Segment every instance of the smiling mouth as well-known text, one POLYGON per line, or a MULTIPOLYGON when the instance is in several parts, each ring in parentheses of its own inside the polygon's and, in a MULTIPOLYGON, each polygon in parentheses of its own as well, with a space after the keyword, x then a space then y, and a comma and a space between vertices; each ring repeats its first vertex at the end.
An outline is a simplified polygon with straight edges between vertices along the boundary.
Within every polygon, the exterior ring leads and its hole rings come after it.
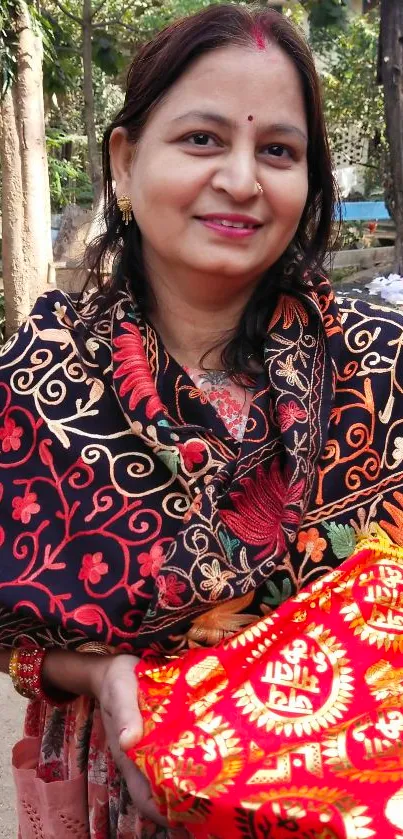
POLYGON ((256 223, 240 221, 234 221, 226 219, 213 217, 195 217, 196 219, 206 223, 222 226, 224 228, 243 229, 248 230, 252 230, 257 229, 263 225, 256 223))

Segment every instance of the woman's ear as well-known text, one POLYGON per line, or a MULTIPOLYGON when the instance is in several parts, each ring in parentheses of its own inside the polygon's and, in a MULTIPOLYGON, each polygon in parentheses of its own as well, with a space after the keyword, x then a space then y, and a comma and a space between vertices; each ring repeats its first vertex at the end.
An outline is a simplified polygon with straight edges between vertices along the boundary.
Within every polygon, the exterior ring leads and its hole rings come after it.
POLYGON ((128 193, 130 187, 131 175, 131 168, 134 152, 134 145, 128 141, 128 137, 126 129, 121 126, 114 129, 111 134, 109 142, 109 148, 112 177, 115 182, 117 195, 120 196, 128 193))

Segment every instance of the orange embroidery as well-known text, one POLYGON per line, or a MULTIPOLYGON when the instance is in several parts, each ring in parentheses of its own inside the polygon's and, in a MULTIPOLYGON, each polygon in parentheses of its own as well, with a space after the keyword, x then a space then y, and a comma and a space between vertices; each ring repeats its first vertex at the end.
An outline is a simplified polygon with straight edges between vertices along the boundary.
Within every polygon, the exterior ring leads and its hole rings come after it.
POLYGON ((399 506, 395 506, 394 504, 385 501, 383 505, 386 511, 388 512, 395 523, 394 525, 382 520, 379 524, 398 545, 403 545, 403 493, 397 491, 393 493, 393 497, 399 506))
POLYGON ((302 531, 298 534, 297 549, 301 553, 305 552, 306 556, 311 558, 313 562, 317 562, 321 561, 323 557, 323 553, 327 546, 326 540, 319 536, 319 531, 313 527, 306 531, 302 531))

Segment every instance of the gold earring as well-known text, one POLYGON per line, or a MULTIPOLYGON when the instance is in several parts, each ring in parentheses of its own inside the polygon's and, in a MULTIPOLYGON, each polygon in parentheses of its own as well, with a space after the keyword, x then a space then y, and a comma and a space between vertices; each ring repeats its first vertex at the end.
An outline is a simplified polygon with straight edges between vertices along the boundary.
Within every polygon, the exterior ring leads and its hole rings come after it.
POLYGON ((133 216, 131 200, 127 196, 123 196, 117 199, 117 205, 122 214, 123 221, 127 227, 133 216))
POLYGON ((263 192, 263 188, 260 182, 256 181, 256 186, 258 193, 262 194, 263 192))

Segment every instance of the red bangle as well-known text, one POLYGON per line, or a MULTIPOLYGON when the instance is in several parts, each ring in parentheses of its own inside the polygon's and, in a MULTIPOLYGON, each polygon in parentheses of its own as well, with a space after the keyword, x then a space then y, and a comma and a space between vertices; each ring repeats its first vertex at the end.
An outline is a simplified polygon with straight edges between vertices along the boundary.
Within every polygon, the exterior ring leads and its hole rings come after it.
POLYGON ((50 695, 43 690, 42 683, 42 670, 45 657, 47 650, 34 647, 20 647, 13 650, 10 658, 9 667, 9 673, 16 691, 25 698, 32 700, 41 700, 57 707, 61 707, 77 698, 77 697, 71 694, 60 694, 55 692, 55 695, 50 695))
POLYGON ((33 700, 41 699, 46 699, 41 684, 41 675, 45 653, 45 649, 22 647, 14 649, 11 655, 9 667, 9 671, 14 687, 19 694, 26 698, 33 700))

